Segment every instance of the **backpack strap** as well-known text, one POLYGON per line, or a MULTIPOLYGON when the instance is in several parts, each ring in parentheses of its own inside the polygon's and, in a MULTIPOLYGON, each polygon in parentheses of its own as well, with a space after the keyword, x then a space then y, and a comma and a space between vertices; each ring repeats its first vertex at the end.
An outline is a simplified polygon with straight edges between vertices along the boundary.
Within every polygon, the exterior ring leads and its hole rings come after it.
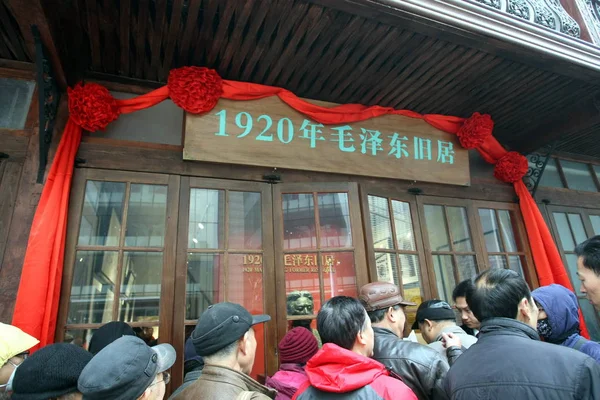
POLYGON ((236 400, 251 400, 254 393, 255 392, 247 391, 241 391, 236 398, 236 400))
POLYGON ((573 349, 578 350, 576 351, 581 351, 581 349, 589 340, 583 337, 580 337, 577 341, 573 347, 573 349))

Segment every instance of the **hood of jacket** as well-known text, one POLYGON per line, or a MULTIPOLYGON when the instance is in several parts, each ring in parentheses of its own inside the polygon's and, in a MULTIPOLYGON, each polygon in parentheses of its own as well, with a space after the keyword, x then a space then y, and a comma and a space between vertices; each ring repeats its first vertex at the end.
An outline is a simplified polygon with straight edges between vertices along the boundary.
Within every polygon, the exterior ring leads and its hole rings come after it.
POLYGON ((570 336, 579 332, 579 319, 577 298, 573 292, 563 286, 556 284, 553 284, 533 290, 532 294, 534 300, 542 306, 548 317, 548 322, 551 328, 551 336, 544 339, 554 343, 562 343, 570 336))
POLYGON ((308 362, 305 369, 312 387, 328 392, 341 393, 352 391, 365 386, 371 383, 380 376, 389 374, 384 365, 372 359, 342 348, 332 343, 326 343, 308 362))

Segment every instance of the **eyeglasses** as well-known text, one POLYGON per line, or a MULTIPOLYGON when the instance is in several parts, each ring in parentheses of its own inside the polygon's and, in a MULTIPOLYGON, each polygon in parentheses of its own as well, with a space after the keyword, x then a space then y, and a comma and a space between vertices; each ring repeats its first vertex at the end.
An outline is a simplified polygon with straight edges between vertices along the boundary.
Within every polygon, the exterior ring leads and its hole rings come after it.
POLYGON ((170 382, 171 376, 169 372, 163 371, 165 372, 162 372, 163 379, 155 382, 150 385, 149 387, 157 384, 163 382, 167 385, 170 382))

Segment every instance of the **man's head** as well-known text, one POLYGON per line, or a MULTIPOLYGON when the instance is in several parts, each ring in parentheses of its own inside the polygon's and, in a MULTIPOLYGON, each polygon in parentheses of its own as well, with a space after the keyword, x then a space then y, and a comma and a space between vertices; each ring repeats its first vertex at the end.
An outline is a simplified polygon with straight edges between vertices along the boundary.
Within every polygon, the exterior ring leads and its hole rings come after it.
POLYGON ((577 263, 577 273, 581 282, 580 291, 585 294, 590 303, 598 310, 600 310, 600 234, 587 240, 576 247, 575 252, 578 258, 577 263))
POLYGON ((411 305, 415 307, 415 303, 405 301, 401 296, 399 287, 394 284, 386 282, 374 282, 365 285, 361 288, 359 298, 367 313, 373 326, 389 329, 401 338, 403 338, 406 319, 404 307, 411 305))
POLYGON ((137 399, 146 400, 162 400, 171 375, 166 371, 174 364, 176 357, 175 349, 169 344, 161 344, 150 348, 141 338, 127 335, 118 339, 108 345, 95 355, 82 372, 78 381, 78 388, 86 400, 98 400, 102 399, 125 400, 137 399))
POLYGON ((441 300, 429 300, 420 304, 419 308, 417 310, 415 323, 413 324, 412 329, 420 329, 422 336, 427 343, 433 343, 445 327, 456 325, 456 316, 454 311, 450 305, 446 302, 441 300))
POLYGON ((293 291, 287 295, 287 313, 294 316, 301 315, 312 315, 314 312, 314 301, 313 297, 311 293, 307 291, 293 291))
POLYGON ((4 394, 12 391, 12 382, 17 368, 25 359, 28 353, 28 350, 40 342, 17 327, 11 325, 0 323, 0 396, 4 396, 4 394))
POLYGON ((515 319, 524 323, 535 329, 537 328, 538 313, 538 309, 534 302, 526 282, 515 271, 504 269, 489 269, 478 274, 474 280, 474 286, 471 290, 467 292, 467 301, 471 309, 479 321, 483 322, 488 319, 501 317, 515 319))
POLYGON ((12 399, 21 400, 44 400, 58 398, 71 394, 76 395, 78 390, 78 378, 92 358, 92 354, 80 347, 66 343, 57 343, 42 348, 26 359, 16 371, 13 383, 13 392, 12 399))
POLYGON ((317 329, 321 337, 323 344, 332 343, 351 351, 369 357, 373 355, 374 339, 374 332, 369 318, 365 309, 359 300, 345 296, 336 296, 327 301, 321 308, 317 316, 317 329))
POLYGON ((225 302, 209 306, 207 310, 202 314, 191 336, 192 341, 198 355, 203 357, 206 364, 221 365, 249 374, 253 368, 257 344, 253 326, 260 323, 270 321, 270 315, 258 315, 252 316, 243 306, 233 303, 225 302))
POLYGON ((466 298, 468 291, 472 290, 473 286, 473 281, 470 279, 466 279, 457 285, 454 289, 452 294, 455 308, 460 314, 462 323, 468 327, 472 329, 480 329, 480 322, 475 316, 469 307, 466 298))
POLYGON ((96 354, 109 344, 113 342, 120 337, 128 335, 132 336, 136 336, 135 331, 127 323, 119 321, 112 321, 99 328, 93 335, 90 341, 88 350, 93 354, 96 354))

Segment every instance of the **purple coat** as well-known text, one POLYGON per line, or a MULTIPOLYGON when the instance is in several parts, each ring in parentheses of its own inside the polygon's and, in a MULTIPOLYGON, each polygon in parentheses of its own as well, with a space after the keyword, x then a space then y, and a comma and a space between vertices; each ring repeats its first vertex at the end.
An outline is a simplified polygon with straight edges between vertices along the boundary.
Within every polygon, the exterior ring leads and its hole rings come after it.
POLYGON ((308 381, 308 378, 304 370, 304 366, 299 364, 283 363, 280 367, 279 371, 275 373, 272 377, 266 379, 265 386, 277 390, 278 393, 274 400, 291 400, 291 399, 301 385, 308 381))
MULTIPOLYGON (((552 333, 550 337, 545 339, 551 343, 560 344, 567 347, 573 348, 578 341, 582 337, 579 333, 579 316, 578 312, 579 308, 575 294, 563 286, 555 284, 535 289, 532 293, 534 300, 541 305, 548 317, 548 321, 551 328, 552 333)), ((592 341, 588 341, 578 350, 600 362, 600 344, 592 341)))

